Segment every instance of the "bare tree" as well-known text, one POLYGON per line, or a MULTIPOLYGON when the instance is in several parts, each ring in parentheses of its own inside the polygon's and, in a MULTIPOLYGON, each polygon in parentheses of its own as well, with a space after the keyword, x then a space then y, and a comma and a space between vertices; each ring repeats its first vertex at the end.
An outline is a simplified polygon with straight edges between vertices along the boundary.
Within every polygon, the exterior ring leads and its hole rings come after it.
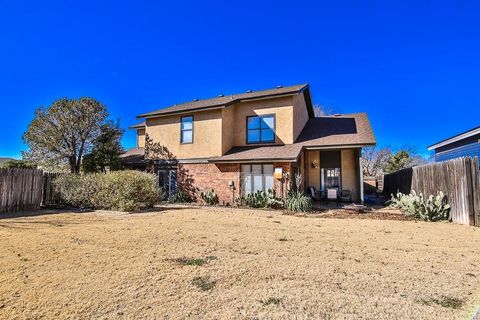
POLYGON ((408 168, 428 163, 428 160, 417 153, 415 148, 410 146, 411 147, 404 147, 394 150, 389 147, 384 147, 380 148, 378 147, 364 148, 362 156, 362 167, 364 176, 373 177, 377 177, 406 168, 408 168))
POLYGON ((332 115, 335 113, 333 108, 329 106, 328 107, 323 105, 318 104, 314 104, 313 107, 315 117, 320 117, 325 116, 332 115))
POLYGON ((369 177, 378 177, 384 175, 384 169, 387 163, 391 158, 393 154, 392 150, 388 147, 378 148, 380 147, 373 147, 369 148, 364 148, 362 156, 362 161, 363 175, 369 177))

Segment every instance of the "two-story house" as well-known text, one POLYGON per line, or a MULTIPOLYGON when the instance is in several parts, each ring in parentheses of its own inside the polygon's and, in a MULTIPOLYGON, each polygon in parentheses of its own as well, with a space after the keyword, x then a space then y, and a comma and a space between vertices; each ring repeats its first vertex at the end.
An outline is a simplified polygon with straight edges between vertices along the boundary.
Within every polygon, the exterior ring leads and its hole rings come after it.
POLYGON ((220 203, 231 204, 236 197, 247 193, 273 188, 278 195, 285 195, 297 175, 303 175, 303 187, 314 187, 318 190, 333 188, 350 190, 354 201, 363 201, 363 185, 360 159, 362 147, 375 145, 375 139, 367 115, 363 113, 318 117, 314 116, 309 84, 304 84, 259 91, 249 91, 240 94, 224 95, 209 99, 191 101, 139 115, 145 121, 131 128, 137 130, 137 147, 128 151, 122 158, 126 167, 141 169, 149 165, 159 174, 161 184, 169 194, 178 186, 193 191, 214 190, 219 195, 220 203), (145 139, 147 135, 149 141, 163 145, 168 152, 169 158, 145 159, 145 139))

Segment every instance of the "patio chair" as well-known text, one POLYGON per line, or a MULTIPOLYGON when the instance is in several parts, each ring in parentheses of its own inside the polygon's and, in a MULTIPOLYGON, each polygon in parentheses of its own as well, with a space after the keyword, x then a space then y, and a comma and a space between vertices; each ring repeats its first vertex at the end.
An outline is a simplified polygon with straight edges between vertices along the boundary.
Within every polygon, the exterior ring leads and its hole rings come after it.
POLYGON ((316 200, 316 188, 311 186, 307 188, 307 194, 314 200, 316 200))
POLYGON ((339 206, 339 202, 338 191, 336 188, 328 188, 327 191, 327 200, 331 200, 336 201, 337 207, 339 206))
POLYGON ((352 192, 349 190, 343 189, 345 190, 341 190, 340 195, 339 197, 341 202, 345 202, 350 203, 352 202, 352 192))

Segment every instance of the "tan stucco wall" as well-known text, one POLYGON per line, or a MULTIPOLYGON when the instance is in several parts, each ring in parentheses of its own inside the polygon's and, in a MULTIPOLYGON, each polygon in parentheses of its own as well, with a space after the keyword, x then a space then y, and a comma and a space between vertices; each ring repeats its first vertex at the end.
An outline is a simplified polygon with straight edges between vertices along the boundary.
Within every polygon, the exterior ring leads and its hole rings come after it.
MULTIPOLYGON (((357 169, 357 164, 358 158, 354 149, 341 150, 341 179, 342 189, 351 190, 352 192, 352 200, 357 201, 359 200, 359 189, 357 169)), ((307 184, 306 187, 314 186, 318 191, 321 189, 320 164, 320 151, 306 151, 307 184), (318 162, 319 166, 318 168, 312 168, 312 161, 318 162)))
POLYGON ((320 152, 318 151, 307 151, 307 159, 306 163, 307 173, 308 178, 307 179, 307 183, 306 187, 314 187, 318 190, 320 190, 321 186, 320 173, 320 152), (311 163, 315 161, 318 165, 318 168, 313 168, 311 163))
MULTIPOLYGON (((303 93, 299 95, 238 103, 222 109, 192 113, 194 117, 194 144, 180 144, 180 115, 151 118, 146 120, 146 132, 154 142, 158 142, 162 144, 179 159, 194 158, 203 158, 222 155, 235 146, 246 146, 246 120, 248 116, 256 115, 275 114, 275 144, 290 144, 294 142, 308 119, 303 93)), ((140 147, 140 134, 138 142, 140 147)))
POLYGON ((233 116, 233 119, 231 129, 226 131, 225 142, 232 141, 232 146, 243 146, 247 145, 246 136, 246 116, 271 114, 275 114, 275 127, 276 131, 275 144, 289 144, 293 143, 293 100, 291 96, 287 97, 265 100, 261 100, 239 103, 228 107, 234 110, 228 115, 233 116), (232 137, 228 137, 229 133, 232 137))
POLYGON ((359 197, 358 179, 357 170, 357 163, 358 159, 357 159, 355 150, 351 149, 341 150, 341 169, 342 185, 342 189, 351 190, 352 192, 352 198, 354 201, 358 201, 359 197))
POLYGON ((293 139, 296 140, 302 131, 308 120, 309 116, 304 97, 304 92, 300 93, 300 94, 293 96, 293 107, 294 105, 293 114, 294 114, 293 121, 293 139))
POLYGON ((153 141, 161 143, 164 146, 179 159, 199 158, 203 158, 222 155, 222 110, 207 111, 197 112, 193 114, 194 118, 193 127, 193 143, 189 144, 180 144, 180 115, 152 118, 146 119, 146 132, 153 141))
POLYGON ((145 146, 145 129, 137 129, 137 147, 142 148, 146 147, 145 146))
POLYGON ((236 124, 235 114, 235 107, 228 107, 222 110, 222 149, 223 155, 234 146, 234 136, 233 131, 236 124))

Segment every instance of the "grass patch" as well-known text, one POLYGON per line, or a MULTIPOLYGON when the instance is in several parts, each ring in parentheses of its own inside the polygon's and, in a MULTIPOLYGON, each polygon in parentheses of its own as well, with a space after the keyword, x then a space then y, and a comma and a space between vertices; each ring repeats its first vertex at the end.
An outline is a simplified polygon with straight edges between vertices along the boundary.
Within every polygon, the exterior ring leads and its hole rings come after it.
POLYGON ((192 284, 202 291, 208 291, 214 288, 216 284, 216 281, 212 280, 211 281, 209 276, 204 276, 202 277, 194 277, 192 280, 192 284))
POLYGON ((261 300, 262 305, 266 306, 271 305, 281 305, 279 304, 283 301, 282 300, 281 298, 274 297, 270 297, 266 300, 261 300))
POLYGON ((169 259, 172 261, 182 266, 201 266, 207 263, 208 262, 206 259, 200 258, 194 258, 180 257, 182 258, 169 259))
POLYGON ((442 296, 442 297, 437 299, 435 298, 427 299, 423 299, 419 300, 420 303, 429 306, 433 304, 439 305, 445 308, 459 309, 461 308, 463 304, 463 300, 446 296, 442 296))
POLYGON ((212 260, 217 260, 217 256, 208 256, 205 258, 192 258, 184 257, 172 259, 167 259, 174 262, 182 266, 201 266, 207 263, 212 260))

